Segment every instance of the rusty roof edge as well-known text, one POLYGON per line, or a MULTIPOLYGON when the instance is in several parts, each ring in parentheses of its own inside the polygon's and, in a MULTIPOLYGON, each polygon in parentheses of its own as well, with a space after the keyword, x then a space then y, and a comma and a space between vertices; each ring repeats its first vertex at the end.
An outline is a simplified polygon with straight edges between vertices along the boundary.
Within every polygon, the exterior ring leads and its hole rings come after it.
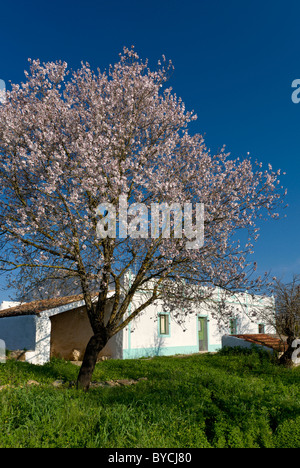
MULTIPOLYGON (((24 303, 17 306, 8 308, 6 309, 0 310, 0 318, 8 317, 32 315, 36 316, 42 312, 48 311, 70 304, 77 303, 83 300, 83 294, 78 294, 76 295, 67 296, 56 298, 48 299, 33 301, 29 303, 24 303)), ((94 293, 93 298, 98 294, 94 293)))
POLYGON ((281 341, 279 337, 269 334, 235 334, 237 335, 232 335, 236 337, 257 345, 268 347, 268 348, 280 350, 284 345, 282 341, 281 341))

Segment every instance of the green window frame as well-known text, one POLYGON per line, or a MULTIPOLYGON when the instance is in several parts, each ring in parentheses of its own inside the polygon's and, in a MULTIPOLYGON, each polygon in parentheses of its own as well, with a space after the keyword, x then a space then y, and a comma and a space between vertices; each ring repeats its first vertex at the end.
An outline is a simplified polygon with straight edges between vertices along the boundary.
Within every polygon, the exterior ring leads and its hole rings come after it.
POLYGON ((166 337, 166 336, 170 336, 170 318, 168 313, 160 313, 158 317, 158 328, 159 336, 166 337))
POLYGON ((237 333, 238 324, 237 323, 237 318, 231 318, 230 321, 229 325, 230 327, 230 334, 232 335, 236 335, 237 333))

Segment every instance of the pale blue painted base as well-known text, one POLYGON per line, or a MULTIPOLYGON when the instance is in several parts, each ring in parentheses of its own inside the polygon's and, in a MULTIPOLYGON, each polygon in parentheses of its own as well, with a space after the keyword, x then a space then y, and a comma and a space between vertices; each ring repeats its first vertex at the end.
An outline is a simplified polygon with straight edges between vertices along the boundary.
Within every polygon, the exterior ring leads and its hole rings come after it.
MULTIPOLYGON (((200 352, 198 346, 177 346, 177 347, 143 348, 123 349, 123 359, 135 359, 144 357, 161 356, 169 356, 179 354, 191 354, 200 352)), ((208 352, 214 352, 221 348, 221 345, 209 345, 208 352)))

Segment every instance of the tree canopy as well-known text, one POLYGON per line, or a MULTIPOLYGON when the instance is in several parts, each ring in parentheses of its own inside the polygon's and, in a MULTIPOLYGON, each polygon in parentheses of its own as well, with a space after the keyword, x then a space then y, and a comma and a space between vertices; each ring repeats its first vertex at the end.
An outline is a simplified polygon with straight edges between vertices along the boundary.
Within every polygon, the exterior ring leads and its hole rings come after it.
POLYGON ((197 118, 194 112, 187 111, 183 102, 167 84, 174 66, 163 57, 152 71, 147 60, 141 60, 134 48, 125 48, 118 62, 106 71, 93 71, 87 62, 76 71, 69 70, 65 61, 42 63, 38 60, 30 60, 30 70, 25 72, 25 82, 13 85, 0 109, 0 200, 1 270, 7 272, 19 271, 18 281, 26 291, 38 283, 40 287, 56 280, 58 291, 63 280, 71 281, 83 294, 94 335, 105 335, 104 341, 119 331, 137 314, 160 296, 173 309, 182 303, 188 311, 193 302, 203 300, 199 286, 212 287, 216 286, 233 291, 258 287, 261 282, 259 278, 253 279, 250 275, 257 266, 248 259, 258 235, 257 219, 269 217, 277 219, 283 198, 283 189, 279 182, 280 170, 263 169, 261 163, 247 158, 231 158, 224 147, 214 155, 206 148, 203 136, 189 133, 189 124, 197 118), (132 210, 128 212, 128 221, 133 220, 142 204, 150 210, 151 204, 192 205, 191 216, 195 223, 197 203, 204 205, 204 243, 200 248, 187 249, 184 224, 181 237, 173 235, 175 214, 171 220, 170 236, 166 238, 160 230, 157 236, 140 237, 141 223, 136 223, 135 236, 99 237, 99 222, 106 215, 98 210, 99 205, 107 203, 119 210, 120 197, 125 197, 132 210), (151 283, 151 289, 143 304, 123 320, 135 292, 151 283), (110 283, 115 290, 115 301, 108 323, 104 322, 104 311, 110 283), (124 275, 132 268, 135 274, 130 288, 124 289, 124 275), (99 294, 96 303, 91 300, 95 291, 99 294))

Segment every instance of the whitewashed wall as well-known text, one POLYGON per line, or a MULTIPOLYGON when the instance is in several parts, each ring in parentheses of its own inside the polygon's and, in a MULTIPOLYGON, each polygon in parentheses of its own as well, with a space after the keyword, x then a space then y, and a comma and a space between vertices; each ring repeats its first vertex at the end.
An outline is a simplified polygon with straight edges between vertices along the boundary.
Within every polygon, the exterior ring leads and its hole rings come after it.
MULTIPOLYGON (((196 309, 195 312, 186 317, 183 325, 179 325, 174 318, 170 314, 170 332, 169 336, 160 336, 159 332, 158 315, 163 312, 161 305, 152 305, 139 316, 134 319, 126 328, 123 333, 123 358, 132 358, 157 355, 169 355, 194 353, 199 352, 198 329, 198 317, 207 317, 207 331, 208 341, 207 351, 212 352, 216 351, 222 347, 222 335, 230 335, 230 327, 227 320, 226 322, 218 321, 214 318, 208 306, 204 305, 196 309)), ((257 296, 253 299, 251 295, 244 293, 242 294, 237 294, 226 299, 226 303, 232 308, 232 317, 237 319, 237 334, 245 334, 258 333, 258 325, 263 322, 260 317, 253 319, 248 318, 250 312, 254 307, 257 311, 265 309, 270 300, 257 296)), ((212 299, 217 303, 220 302, 222 297, 221 293, 217 288, 212 299)), ((274 333, 274 329, 266 324, 265 329, 265 333, 274 333)), ((141 299, 137 296, 136 303, 138 305, 141 299)), ((135 304, 130 305, 134 310, 135 304)))
MULTIPOLYGON (((179 325, 171 314, 169 320, 170 332, 168 336, 160 336, 158 319, 159 313, 163 312, 162 305, 158 303, 148 307, 142 314, 137 317, 121 332, 110 341, 109 345, 112 358, 134 358, 147 356, 184 354, 195 353, 199 351, 198 331, 198 316, 207 317, 208 346, 207 350, 212 353, 222 347, 222 336, 231 334, 228 323, 218 323, 211 314, 209 307, 205 306, 200 307, 186 318, 183 325, 179 325)), ((35 364, 42 364, 50 360, 51 321, 50 317, 68 310, 74 309, 84 305, 83 300, 43 312, 38 315, 7 317, 0 318, 0 339, 4 340, 7 350, 27 349, 26 360, 35 364)), ((263 309, 266 304, 265 299, 258 297, 252 298, 247 294, 240 294, 226 299, 233 308, 234 312, 233 316, 238 318, 238 325, 237 334, 250 333, 258 333, 258 324, 262 321, 258 318, 254 321, 249 320, 247 313, 254 307, 263 309)), ((137 296, 134 303, 130 305, 130 310, 134 310, 140 303, 141 297, 137 296)), ((220 291, 216 290, 214 297, 216 304, 221 298, 220 291)), ((273 329, 266 327, 266 333, 274 333, 273 329)))

